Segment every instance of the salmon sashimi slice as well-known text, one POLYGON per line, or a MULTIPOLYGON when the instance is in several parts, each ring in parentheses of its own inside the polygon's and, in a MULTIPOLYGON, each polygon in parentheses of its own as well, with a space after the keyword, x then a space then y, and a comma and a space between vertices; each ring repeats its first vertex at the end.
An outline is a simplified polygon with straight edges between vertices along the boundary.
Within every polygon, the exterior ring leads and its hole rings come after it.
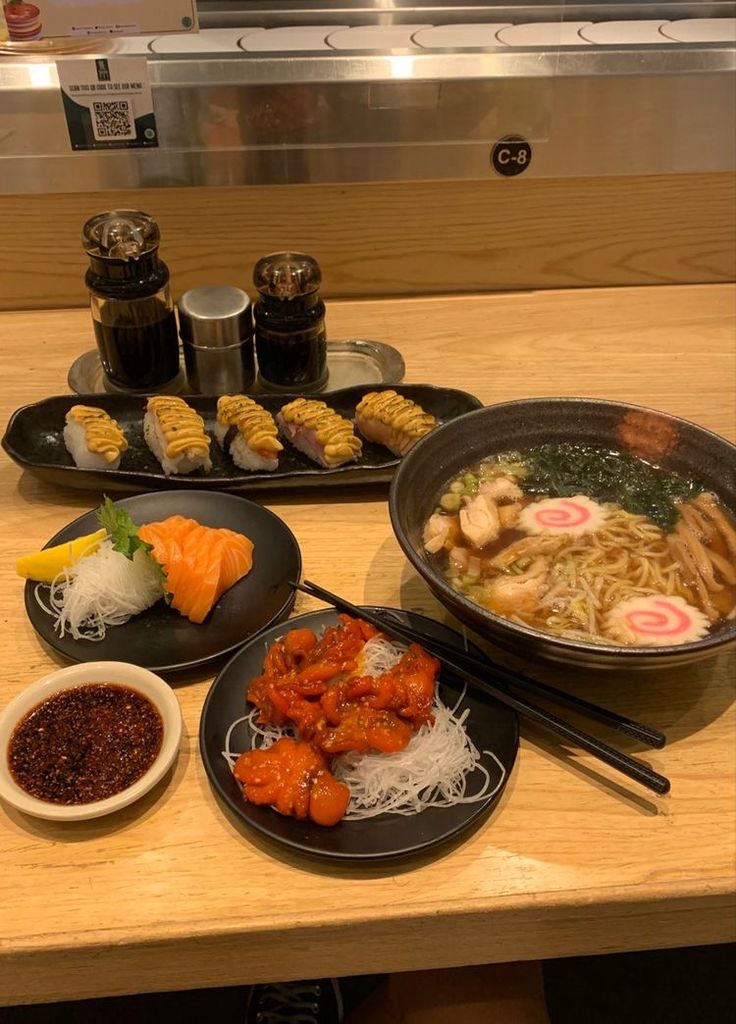
POLYGON ((178 515, 170 517, 166 520, 147 524, 139 528, 139 535, 155 548, 158 544, 164 552, 172 543, 182 544, 184 538, 195 524, 194 520, 187 519, 178 515))
POLYGON ((223 560, 221 583, 226 590, 249 572, 252 566, 253 544, 247 537, 229 530, 221 530, 220 534, 224 535, 223 560))
POLYGON ((171 596, 171 606, 193 622, 202 623, 220 596, 251 571, 253 559, 253 543, 243 535, 227 529, 206 527, 193 520, 177 515, 162 521, 146 524, 138 529, 139 537, 152 546, 152 555, 165 571, 167 589, 171 596))
POLYGON ((193 622, 202 622, 225 589, 221 584, 224 539, 216 535, 207 536, 209 532, 204 526, 191 531, 185 539, 182 551, 183 561, 187 569, 178 592, 171 604, 193 622))

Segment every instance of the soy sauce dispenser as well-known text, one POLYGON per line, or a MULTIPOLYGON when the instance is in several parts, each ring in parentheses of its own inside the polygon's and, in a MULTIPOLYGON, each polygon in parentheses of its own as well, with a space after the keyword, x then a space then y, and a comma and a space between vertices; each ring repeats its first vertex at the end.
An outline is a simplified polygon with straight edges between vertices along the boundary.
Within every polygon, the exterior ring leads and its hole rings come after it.
POLYGON ((259 373, 263 386, 276 390, 315 390, 325 383, 327 376, 325 318, 325 307, 317 292, 322 281, 318 262, 304 253, 280 252, 261 257, 254 269, 253 280, 259 296, 254 306, 255 339, 259 373))
POLYGON ((160 234, 156 221, 145 212, 130 210, 115 210, 97 214, 84 225, 82 240, 91 264, 84 277, 89 293, 95 335, 104 372, 111 383, 119 389, 143 391, 158 389, 172 381, 179 372, 179 352, 176 322, 169 286, 169 270, 158 254, 160 234))

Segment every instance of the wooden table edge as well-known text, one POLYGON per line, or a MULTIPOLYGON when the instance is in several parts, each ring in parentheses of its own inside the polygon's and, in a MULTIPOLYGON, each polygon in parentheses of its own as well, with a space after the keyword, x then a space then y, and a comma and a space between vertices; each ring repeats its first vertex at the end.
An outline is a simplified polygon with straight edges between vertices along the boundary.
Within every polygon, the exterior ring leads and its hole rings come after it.
POLYGON ((576 902, 564 898, 550 903, 549 894, 539 894, 454 913, 391 914, 380 917, 309 923, 274 924, 272 928, 215 927, 154 938, 116 940, 113 934, 64 936, 64 944, 50 945, 46 936, 38 935, 38 943, 19 946, 3 942, 0 946, 0 1006, 192 988, 250 984, 264 981, 429 969, 453 966, 611 953, 632 950, 736 942, 736 892, 731 879, 722 879, 730 885, 705 884, 675 893, 665 887, 637 898, 623 889, 584 895, 576 902))

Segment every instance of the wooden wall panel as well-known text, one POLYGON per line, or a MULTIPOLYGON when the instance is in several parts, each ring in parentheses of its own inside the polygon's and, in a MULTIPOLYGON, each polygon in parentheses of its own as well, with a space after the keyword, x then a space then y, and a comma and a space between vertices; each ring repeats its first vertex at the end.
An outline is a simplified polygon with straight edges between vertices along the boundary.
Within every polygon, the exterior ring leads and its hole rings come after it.
POLYGON ((366 296, 636 284, 724 282, 736 276, 736 183, 729 174, 550 180, 394 183, 390 184, 150 189, 115 193, 0 196, 0 217, 4 243, 0 251, 0 309, 76 306, 86 301, 83 279, 86 262, 80 246, 81 227, 88 216, 117 205, 145 209, 159 219, 163 236, 162 254, 171 267, 174 294, 200 284, 229 283, 250 289, 251 266, 265 252, 291 247, 311 252, 322 264, 327 296, 366 296))

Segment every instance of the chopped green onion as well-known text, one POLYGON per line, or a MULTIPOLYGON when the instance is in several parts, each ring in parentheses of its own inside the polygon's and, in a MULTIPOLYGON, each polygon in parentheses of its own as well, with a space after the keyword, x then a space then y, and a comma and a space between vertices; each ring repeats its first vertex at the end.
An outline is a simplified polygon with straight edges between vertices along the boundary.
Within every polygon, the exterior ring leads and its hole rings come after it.
POLYGON ((443 494, 440 500, 440 505, 443 510, 447 512, 456 512, 460 509, 461 501, 461 496, 456 493, 446 492, 448 493, 443 494))

